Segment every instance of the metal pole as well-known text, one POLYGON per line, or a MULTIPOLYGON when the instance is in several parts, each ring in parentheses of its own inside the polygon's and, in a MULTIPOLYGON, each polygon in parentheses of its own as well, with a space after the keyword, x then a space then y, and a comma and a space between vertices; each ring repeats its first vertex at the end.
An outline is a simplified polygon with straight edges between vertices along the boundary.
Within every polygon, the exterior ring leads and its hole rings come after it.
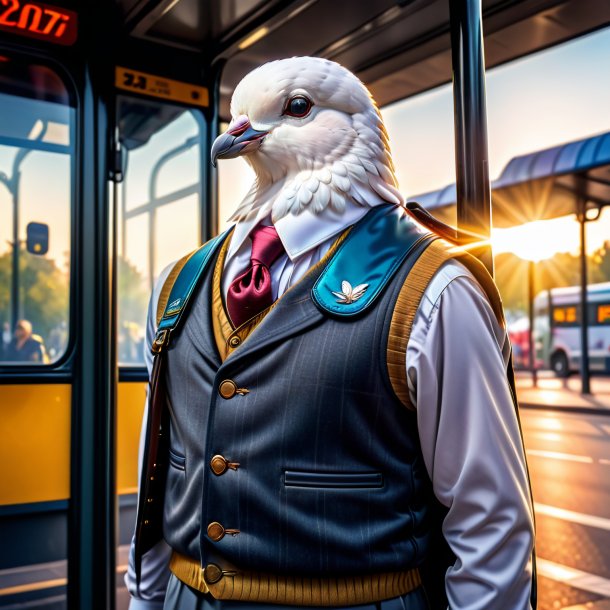
POLYGON ((115 475, 116 435, 116 331, 113 314, 114 298, 115 209, 111 207, 108 179, 112 149, 114 94, 113 82, 115 59, 106 38, 118 22, 116 13, 105 2, 86 2, 80 13, 81 49, 75 71, 78 76, 80 99, 79 112, 78 164, 79 186, 77 201, 78 236, 74 265, 77 280, 74 284, 75 312, 74 329, 76 338, 72 389, 71 463, 68 549, 68 610, 114 610, 116 606, 116 484, 115 475))
MULTIPOLYGON (((489 179, 488 160, 484 59, 481 4, 481 0, 451 0, 450 7, 454 107, 457 200, 457 222, 459 227, 489 238, 491 225, 491 196, 489 179)), ((485 246, 479 256, 493 275, 493 261, 490 246, 485 246)))
POLYGON ((588 332, 587 291, 588 276, 586 252, 586 200, 584 196, 580 196, 578 202, 578 218, 580 225, 580 323, 580 333, 581 355, 580 367, 581 371, 581 394, 590 394, 590 378, 589 355, 588 332))
POLYGON ((126 205, 126 198, 125 194, 126 186, 121 189, 116 188, 117 196, 120 196, 121 202, 121 253, 120 255, 123 260, 127 260, 127 238, 126 233, 127 229, 126 212, 127 212, 126 205))
POLYGON ((537 387, 536 351, 534 341, 534 301, 535 279, 535 261, 529 261, 528 270, 528 290, 529 312, 529 329, 528 333, 529 355, 529 365, 532 377, 532 381, 533 387, 537 387))
POLYGON ((156 208, 153 207, 149 212, 149 228, 148 251, 149 281, 149 289, 152 294, 155 285, 156 245, 156 233, 157 229, 156 216, 156 208))
POLYGON ((12 179, 13 213, 13 249, 12 266, 11 289, 11 296, 12 310, 11 314, 12 330, 14 330, 21 315, 20 307, 19 278, 20 241, 19 236, 19 191, 20 171, 16 170, 13 174, 12 179))
POLYGON ((211 154, 211 148, 214 141, 219 134, 220 119, 219 115, 220 95, 220 84, 225 61, 221 59, 212 64, 209 80, 209 86, 211 94, 211 102, 206 116, 207 122, 207 136, 202 153, 202 172, 205 182, 203 191, 205 206, 202 210, 201 227, 201 239, 202 243, 219 233, 218 169, 212 165, 211 154))

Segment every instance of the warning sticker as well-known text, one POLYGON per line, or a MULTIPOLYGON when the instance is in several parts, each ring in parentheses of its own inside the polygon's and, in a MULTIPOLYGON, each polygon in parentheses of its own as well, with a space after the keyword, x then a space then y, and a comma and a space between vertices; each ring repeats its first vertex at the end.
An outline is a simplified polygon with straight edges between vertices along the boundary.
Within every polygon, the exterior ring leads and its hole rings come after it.
POLYGON ((209 95, 208 88, 166 78, 118 66, 115 71, 115 87, 136 93, 193 105, 205 107, 209 106, 209 95))

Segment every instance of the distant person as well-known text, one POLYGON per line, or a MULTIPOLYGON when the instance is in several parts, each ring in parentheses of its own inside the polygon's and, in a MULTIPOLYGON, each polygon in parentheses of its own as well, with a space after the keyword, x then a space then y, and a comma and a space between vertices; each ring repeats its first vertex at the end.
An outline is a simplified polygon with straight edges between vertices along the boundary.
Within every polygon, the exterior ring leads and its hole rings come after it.
POLYGON ((4 322, 3 325, 2 334, 0 338, 0 361, 5 359, 6 350, 12 338, 12 335, 10 330, 10 326, 8 322, 4 322))
POLYGON ((12 338, 10 330, 10 325, 7 321, 3 324, 2 341, 2 342, 4 346, 8 345, 10 342, 12 338))
POLYGON ((41 337, 33 334, 32 324, 27 320, 21 320, 16 323, 13 338, 5 349, 5 360, 12 362, 20 362, 43 363, 47 361, 44 345, 41 337))

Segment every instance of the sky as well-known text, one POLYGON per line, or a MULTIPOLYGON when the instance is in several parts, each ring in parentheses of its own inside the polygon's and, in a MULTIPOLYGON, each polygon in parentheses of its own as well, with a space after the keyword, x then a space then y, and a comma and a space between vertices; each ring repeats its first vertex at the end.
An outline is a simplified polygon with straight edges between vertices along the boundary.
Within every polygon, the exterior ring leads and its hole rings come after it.
MULTIPOLYGON (((511 158, 610 130, 610 27, 603 30, 489 70, 486 78, 490 175, 491 179, 498 177, 511 158)), ((453 117, 451 84, 433 90, 382 108, 381 112, 388 131, 400 186, 407 199, 440 188, 455 181, 453 117)), ((221 218, 226 219, 247 190, 252 180, 252 172, 242 158, 219 163, 220 181, 221 218)), ((578 226, 572 218, 554 220, 543 226, 561 251, 578 252, 578 226)), ((605 239, 610 239, 610 214, 605 213, 599 222, 588 224, 588 251, 599 248, 605 239)), ((495 252, 506 250, 517 241, 529 240, 528 231, 540 235, 540 227, 506 235, 501 229, 496 232, 495 252)))

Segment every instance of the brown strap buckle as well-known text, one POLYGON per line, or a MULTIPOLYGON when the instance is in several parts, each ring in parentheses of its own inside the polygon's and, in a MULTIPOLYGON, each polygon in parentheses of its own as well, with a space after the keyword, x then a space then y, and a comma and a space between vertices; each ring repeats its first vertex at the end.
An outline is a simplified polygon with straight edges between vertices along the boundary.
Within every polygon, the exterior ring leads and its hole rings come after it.
POLYGON ((157 332, 151 348, 153 354, 157 354, 161 352, 169 343, 170 333, 170 329, 164 329, 157 332))

